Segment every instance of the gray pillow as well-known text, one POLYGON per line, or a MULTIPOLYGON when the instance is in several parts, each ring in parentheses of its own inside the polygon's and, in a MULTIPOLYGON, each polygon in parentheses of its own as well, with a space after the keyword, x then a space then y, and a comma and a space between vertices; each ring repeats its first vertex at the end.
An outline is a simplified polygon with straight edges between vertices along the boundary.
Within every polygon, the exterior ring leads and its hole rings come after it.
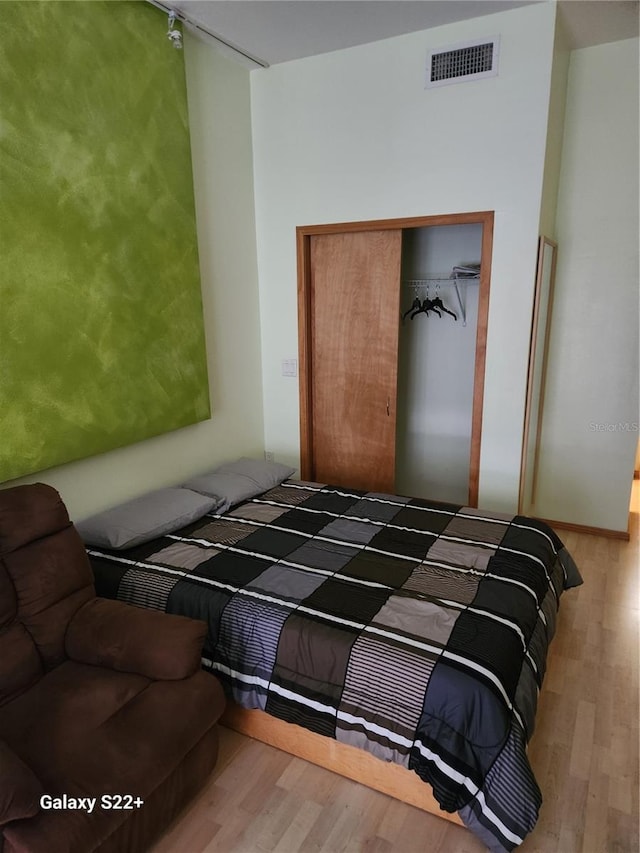
POLYGON ((225 501, 218 508, 218 512, 223 512, 230 507, 264 492, 278 485, 293 474, 296 469, 280 463, 243 457, 233 462, 226 463, 210 472, 191 478, 182 487, 225 501))
POLYGON ((179 487, 156 490, 87 518, 75 525, 84 543, 88 545, 118 550, 132 547, 176 530, 202 517, 208 512, 217 508, 219 500, 179 487))

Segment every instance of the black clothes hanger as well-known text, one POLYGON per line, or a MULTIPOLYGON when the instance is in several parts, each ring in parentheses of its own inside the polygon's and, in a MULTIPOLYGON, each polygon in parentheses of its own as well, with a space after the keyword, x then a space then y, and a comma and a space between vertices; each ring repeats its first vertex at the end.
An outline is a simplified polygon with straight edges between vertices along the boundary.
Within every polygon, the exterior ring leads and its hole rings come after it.
POLYGON ((421 303, 418 297, 416 295, 411 306, 402 316, 402 321, 403 323, 408 314, 415 311, 420 308, 421 303))
POLYGON ((426 313, 426 304, 428 300, 426 298, 421 304, 418 299, 418 305, 417 309, 412 312, 411 317, 412 321, 418 314, 422 313, 426 313))
POLYGON ((438 309, 439 307, 435 299, 430 298, 427 300, 426 312, 432 311, 438 315, 441 318, 442 315, 438 309))
POLYGON ((428 313, 429 311, 433 311, 441 317, 440 313, 433 305, 433 299, 425 298, 422 303, 411 315, 411 319, 414 319, 414 317, 421 313, 428 313))
POLYGON ((440 308, 441 310, 450 315, 457 321, 457 317, 454 312, 446 308, 439 296, 438 295, 435 299, 431 300, 434 307, 440 308))

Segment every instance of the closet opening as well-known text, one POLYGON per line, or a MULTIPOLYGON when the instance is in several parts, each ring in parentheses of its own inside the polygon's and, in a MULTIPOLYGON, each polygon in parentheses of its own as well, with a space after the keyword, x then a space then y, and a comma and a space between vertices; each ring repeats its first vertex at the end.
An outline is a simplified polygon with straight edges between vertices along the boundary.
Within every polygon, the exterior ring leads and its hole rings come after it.
POLYGON ((469 496, 475 367, 482 244, 482 224, 474 223, 405 229, 402 236, 401 313, 399 341, 396 451, 396 491, 402 494, 466 505, 469 496))

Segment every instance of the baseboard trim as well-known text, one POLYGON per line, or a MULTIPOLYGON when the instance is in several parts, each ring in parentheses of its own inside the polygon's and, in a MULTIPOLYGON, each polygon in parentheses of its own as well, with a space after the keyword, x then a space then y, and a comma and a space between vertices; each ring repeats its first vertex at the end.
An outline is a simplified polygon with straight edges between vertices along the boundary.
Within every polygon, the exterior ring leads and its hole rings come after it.
POLYGON ((582 525, 566 522, 547 519, 539 519, 553 528, 563 529, 584 534, 594 535, 609 538, 625 541, 630 541, 630 535, 629 531, 621 531, 582 525))

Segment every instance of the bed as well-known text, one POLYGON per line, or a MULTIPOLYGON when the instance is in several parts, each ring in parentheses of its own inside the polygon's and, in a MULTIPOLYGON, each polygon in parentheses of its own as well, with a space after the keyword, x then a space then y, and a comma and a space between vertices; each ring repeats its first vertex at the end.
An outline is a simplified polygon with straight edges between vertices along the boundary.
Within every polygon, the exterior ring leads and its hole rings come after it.
POLYGON ((323 764, 355 778, 382 779, 375 787, 465 824, 493 852, 516 848, 535 825, 542 798, 527 758, 526 745, 534 730, 535 711, 562 591, 581 582, 580 573, 558 537, 547 525, 532 519, 455 505, 277 477, 269 488, 254 480, 248 497, 210 495, 217 502, 202 517, 127 548, 87 545, 99 595, 206 620, 210 628, 203 652, 203 667, 219 676, 231 701, 230 725, 323 764), (423 802, 416 788, 430 792, 423 802), (354 769, 361 754, 364 770, 354 769))

